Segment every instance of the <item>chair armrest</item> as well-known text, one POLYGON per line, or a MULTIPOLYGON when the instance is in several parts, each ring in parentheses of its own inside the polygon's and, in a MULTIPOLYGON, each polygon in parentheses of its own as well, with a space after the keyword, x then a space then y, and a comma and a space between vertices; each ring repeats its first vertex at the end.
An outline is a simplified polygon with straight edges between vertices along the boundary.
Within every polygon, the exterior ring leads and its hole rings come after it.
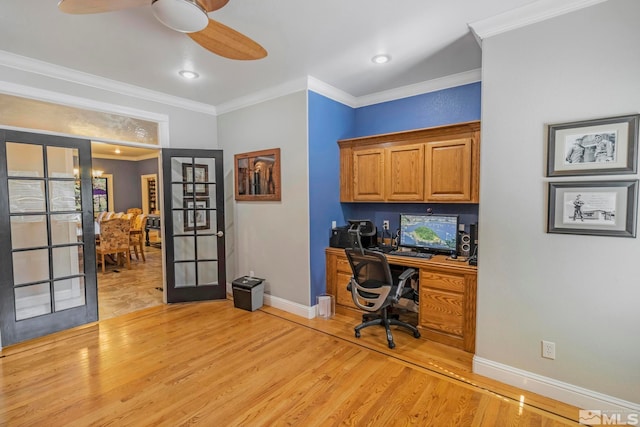
POLYGON ((394 298, 394 302, 398 302, 401 298, 406 281, 419 272, 413 268, 409 268, 404 270, 400 276, 398 276, 398 280, 399 280, 396 293, 394 298))

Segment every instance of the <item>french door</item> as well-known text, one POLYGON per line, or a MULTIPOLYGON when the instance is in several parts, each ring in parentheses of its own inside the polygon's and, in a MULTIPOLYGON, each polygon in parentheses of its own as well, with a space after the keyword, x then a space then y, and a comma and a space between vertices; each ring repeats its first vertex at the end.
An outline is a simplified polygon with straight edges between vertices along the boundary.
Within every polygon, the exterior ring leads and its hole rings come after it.
POLYGON ((0 129, 0 327, 2 347, 97 320, 97 289, 91 172, 91 148, 89 140, 5 130, 0 129))
POLYGON ((222 150, 162 149, 162 162, 164 209, 163 244, 165 248, 167 299, 169 303, 190 301, 226 299, 226 284, 224 220, 224 180, 222 150))

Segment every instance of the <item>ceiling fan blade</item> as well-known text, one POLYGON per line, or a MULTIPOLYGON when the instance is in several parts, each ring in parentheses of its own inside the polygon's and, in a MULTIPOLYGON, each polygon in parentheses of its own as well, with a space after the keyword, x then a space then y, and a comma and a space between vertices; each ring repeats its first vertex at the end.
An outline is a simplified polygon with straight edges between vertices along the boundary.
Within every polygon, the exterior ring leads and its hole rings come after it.
POLYGON ((71 14, 88 14, 108 12, 137 7, 150 5, 151 0, 60 0, 57 7, 63 12, 71 14))
POLYGON ((201 5, 207 12, 211 12, 219 9, 223 7, 227 4, 229 0, 197 0, 201 5))
POLYGON ((209 24, 204 30, 188 34, 192 39, 206 49, 216 54, 226 58, 237 60, 255 60, 263 58, 267 56, 267 51, 260 45, 248 37, 225 25, 209 18, 209 24))

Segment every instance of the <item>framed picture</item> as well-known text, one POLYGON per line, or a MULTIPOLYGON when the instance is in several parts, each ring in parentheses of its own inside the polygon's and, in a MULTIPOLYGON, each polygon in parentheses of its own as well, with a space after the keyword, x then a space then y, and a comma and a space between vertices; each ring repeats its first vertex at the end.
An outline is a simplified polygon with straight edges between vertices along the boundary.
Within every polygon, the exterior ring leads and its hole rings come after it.
POLYGON ((209 206, 209 198, 196 198, 196 200, 184 200, 184 208, 186 209, 184 212, 184 231, 202 230, 206 230, 210 229, 210 211, 208 210, 209 206))
POLYGON ((186 182, 183 186, 185 196, 193 196, 194 188, 196 196, 208 196, 209 192, 208 187, 208 166, 200 164, 183 163, 182 168, 183 182, 186 182))
POLYGON ((629 174, 637 172, 638 129, 640 114, 560 124, 548 125, 548 153, 547 176, 568 176, 618 174, 629 174))
POLYGON ((549 183, 548 222, 547 232, 552 233, 575 234, 627 237, 636 237, 637 205, 638 179, 627 181, 588 181, 553 183, 549 183))
POLYGON ((271 149, 244 153, 234 155, 235 173, 235 200, 242 201, 281 201, 280 162, 280 148, 271 149))

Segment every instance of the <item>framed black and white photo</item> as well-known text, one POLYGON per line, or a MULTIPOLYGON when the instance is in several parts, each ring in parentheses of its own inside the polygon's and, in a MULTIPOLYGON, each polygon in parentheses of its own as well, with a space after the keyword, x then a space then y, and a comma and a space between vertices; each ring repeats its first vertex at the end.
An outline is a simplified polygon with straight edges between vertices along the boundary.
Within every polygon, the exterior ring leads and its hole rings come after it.
POLYGON ((637 205, 638 180, 623 181, 599 181, 555 182, 549 183, 548 221, 547 232, 552 233, 595 235, 625 237, 636 237, 637 205))
POLYGON ((198 196, 206 196, 209 194, 207 182, 208 182, 208 165, 184 163, 182 166, 183 182, 187 183, 183 185, 185 196, 192 196, 195 189, 195 194, 198 196))
POLYGON ((184 200, 184 208, 186 209, 184 212, 184 231, 202 230, 206 230, 210 229, 210 211, 208 210, 209 206, 209 198, 196 198, 195 203, 192 199, 184 200))
POLYGON ((640 115, 632 115, 560 124, 548 125, 548 151, 547 176, 567 176, 590 175, 625 174, 636 173, 637 169, 638 135, 638 128, 640 115))

